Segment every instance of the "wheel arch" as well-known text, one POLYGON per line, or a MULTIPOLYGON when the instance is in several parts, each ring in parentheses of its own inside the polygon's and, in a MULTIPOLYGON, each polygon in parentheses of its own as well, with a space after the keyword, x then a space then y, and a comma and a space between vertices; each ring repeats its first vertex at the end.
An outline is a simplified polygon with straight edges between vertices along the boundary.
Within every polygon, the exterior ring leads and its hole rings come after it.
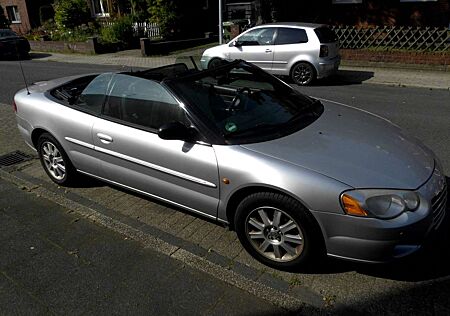
MULTIPOLYGON (((251 186, 247 186, 239 189, 232 193, 232 194, 228 200, 226 207, 226 217, 230 227, 230 229, 234 229, 234 217, 237 207, 242 200, 248 196, 255 193, 263 192, 267 192, 281 194, 289 197, 297 201, 309 211, 309 207, 300 199, 296 196, 291 193, 281 189, 273 187, 261 185, 253 185, 251 186)), ((317 223, 317 221, 313 215, 311 214, 314 218, 317 223)), ((316 224, 320 227, 319 223, 316 224)))
POLYGON ((38 142, 39 138, 42 134, 47 133, 53 136, 50 132, 42 128, 36 128, 32 131, 31 136, 32 143, 35 149, 37 149, 38 142))
POLYGON ((307 59, 301 59, 294 61, 291 66, 289 70, 289 77, 292 77, 292 72, 295 66, 300 63, 305 63, 311 65, 313 70, 314 70, 314 78, 317 78, 318 70, 313 62, 307 59))

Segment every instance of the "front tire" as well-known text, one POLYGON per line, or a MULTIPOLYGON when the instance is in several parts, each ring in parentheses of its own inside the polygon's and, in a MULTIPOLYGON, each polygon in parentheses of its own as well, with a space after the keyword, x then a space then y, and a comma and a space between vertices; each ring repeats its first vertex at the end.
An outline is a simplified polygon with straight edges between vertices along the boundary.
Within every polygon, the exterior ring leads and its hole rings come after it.
POLYGON ((220 58, 213 58, 208 64, 208 70, 216 68, 224 64, 224 61, 220 58))
POLYGON ((51 180, 59 185, 68 185, 74 183, 77 175, 76 171, 62 147, 56 139, 51 135, 47 133, 43 133, 39 138, 37 147, 40 160, 44 169, 51 180))
POLYGON ((295 84, 302 85, 302 86, 311 84, 316 78, 316 72, 314 66, 313 67, 310 63, 304 62, 299 62, 292 67, 290 76, 292 80, 295 84))
POLYGON ((239 204, 235 216, 235 226, 237 234, 243 246, 254 258, 266 265, 280 270, 295 271, 307 267, 318 255, 323 254, 322 237, 318 232, 315 220, 306 208, 296 200, 282 194, 267 192, 260 192, 249 195, 239 204))

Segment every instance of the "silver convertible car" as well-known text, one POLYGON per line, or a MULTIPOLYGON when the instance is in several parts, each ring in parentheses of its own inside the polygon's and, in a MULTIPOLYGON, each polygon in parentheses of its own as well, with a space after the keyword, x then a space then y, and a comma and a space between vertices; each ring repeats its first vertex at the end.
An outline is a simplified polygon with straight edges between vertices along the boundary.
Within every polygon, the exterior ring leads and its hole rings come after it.
POLYGON ((325 254, 336 257, 368 262, 383 262, 408 255, 420 248, 425 239, 439 227, 444 217, 447 195, 445 179, 440 163, 429 149, 383 118, 351 107, 302 95, 283 82, 250 63, 238 60, 210 70, 194 70, 181 63, 139 72, 107 73, 66 78, 37 83, 15 95, 14 104, 19 130, 28 145, 37 150, 43 167, 50 178, 62 186, 79 179, 80 174, 88 175, 157 199, 228 225, 235 230, 245 249, 260 262, 277 269, 294 270, 313 262, 325 254))

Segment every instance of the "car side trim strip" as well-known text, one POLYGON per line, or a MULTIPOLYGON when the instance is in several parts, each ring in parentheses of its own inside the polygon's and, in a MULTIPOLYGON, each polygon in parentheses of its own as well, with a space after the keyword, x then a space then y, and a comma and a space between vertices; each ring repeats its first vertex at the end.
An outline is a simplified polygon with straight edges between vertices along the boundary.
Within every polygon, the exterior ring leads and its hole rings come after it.
POLYGON ((90 149, 95 149, 95 146, 91 144, 72 138, 68 137, 65 137, 65 141, 66 140, 73 143, 81 146, 86 147, 90 149))
POLYGON ((216 220, 219 219, 215 216, 197 210, 171 200, 163 198, 159 196, 155 195, 149 193, 117 182, 86 172, 82 170, 77 169, 77 171, 81 173, 95 178, 112 184, 138 193, 144 195, 166 202, 189 211, 212 219, 216 220))
POLYGON ((93 150, 104 153, 108 155, 116 157, 130 162, 144 166, 148 168, 162 172, 182 179, 202 185, 213 188, 217 188, 217 185, 208 181, 195 177, 173 170, 141 160, 136 158, 113 151, 100 147, 77 140, 69 137, 64 137, 68 141, 93 150))

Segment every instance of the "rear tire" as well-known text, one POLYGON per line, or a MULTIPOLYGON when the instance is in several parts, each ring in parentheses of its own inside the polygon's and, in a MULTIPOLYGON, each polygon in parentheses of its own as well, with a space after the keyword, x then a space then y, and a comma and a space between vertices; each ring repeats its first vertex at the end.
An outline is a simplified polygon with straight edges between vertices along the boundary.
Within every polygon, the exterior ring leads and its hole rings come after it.
POLYGON ((60 144, 53 136, 48 133, 44 133, 39 137, 37 149, 42 166, 51 180, 59 185, 67 186, 76 182, 77 172, 70 161, 67 155, 60 144))
POLYGON ((294 83, 302 86, 311 84, 316 78, 316 72, 314 66, 307 62, 300 62, 298 63, 297 63, 292 67, 290 76, 294 83))
POLYGON ((236 232, 244 248, 256 259, 266 265, 280 270, 295 271, 306 268, 320 256, 324 254, 323 240, 320 230, 311 213, 300 203, 294 199, 278 193, 260 192, 248 195, 238 206, 234 221, 236 232))

